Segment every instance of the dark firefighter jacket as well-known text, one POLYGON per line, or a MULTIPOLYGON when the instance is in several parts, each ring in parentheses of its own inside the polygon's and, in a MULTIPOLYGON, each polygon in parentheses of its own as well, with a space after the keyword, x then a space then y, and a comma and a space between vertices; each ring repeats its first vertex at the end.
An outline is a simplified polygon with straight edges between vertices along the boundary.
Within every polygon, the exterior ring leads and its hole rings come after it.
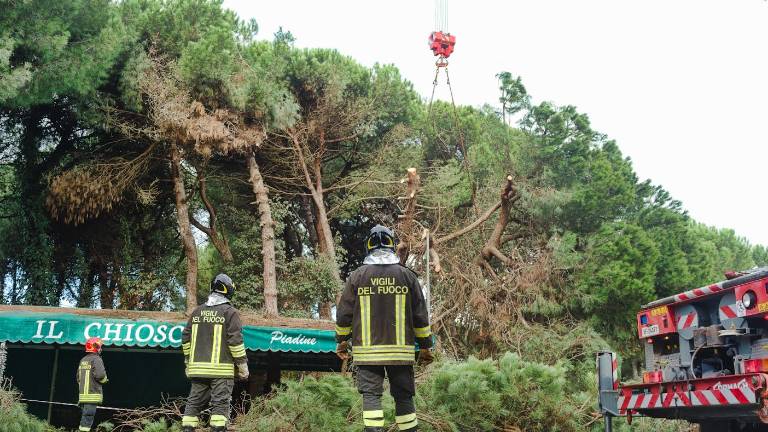
POLYGON ((78 403, 83 404, 87 403, 92 404, 99 404, 103 402, 102 384, 108 383, 105 367, 102 358, 97 353, 89 353, 82 358, 79 364, 77 375, 77 380, 79 387, 79 396, 78 403))
POLYGON ((203 305, 197 307, 190 316, 182 334, 182 347, 190 378, 227 378, 234 379, 234 363, 243 363, 247 361, 245 348, 243 342, 241 321, 238 310, 228 303, 213 306, 203 305))
POLYGON ((351 339, 352 349, 355 363, 359 365, 409 365, 415 362, 415 341, 422 348, 431 348, 432 340, 426 303, 416 273, 398 264, 386 265, 364 265, 351 273, 347 281, 337 309, 336 336, 339 342, 351 339))

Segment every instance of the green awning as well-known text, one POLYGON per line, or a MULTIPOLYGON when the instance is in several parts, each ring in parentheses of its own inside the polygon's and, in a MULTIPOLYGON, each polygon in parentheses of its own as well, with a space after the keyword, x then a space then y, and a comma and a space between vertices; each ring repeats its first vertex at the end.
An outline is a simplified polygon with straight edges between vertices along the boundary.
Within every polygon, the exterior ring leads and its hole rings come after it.
MULTIPOLYGON (((185 323, 148 320, 135 320, 108 318, 89 315, 58 313, 54 314, 16 311, 0 311, 0 342, 54 344, 84 344, 87 338, 97 336, 102 338, 107 346, 177 348, 181 346, 181 335, 185 323)), ((300 328, 266 327, 245 325, 243 331, 245 348, 252 351, 327 353, 336 351, 335 332, 327 330, 300 328)))

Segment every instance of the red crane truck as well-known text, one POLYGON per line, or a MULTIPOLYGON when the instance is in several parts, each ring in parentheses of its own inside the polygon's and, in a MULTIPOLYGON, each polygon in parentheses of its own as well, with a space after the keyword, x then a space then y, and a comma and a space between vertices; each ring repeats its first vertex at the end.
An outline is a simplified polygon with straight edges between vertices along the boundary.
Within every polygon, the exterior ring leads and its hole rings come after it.
POLYGON ((643 306, 637 315, 637 334, 644 347, 644 370, 641 383, 621 383, 618 379, 616 355, 610 352, 602 352, 597 355, 600 395, 600 408, 605 418, 605 431, 611 431, 611 417, 626 416, 631 423, 632 415, 686 420, 700 425, 701 432, 731 432, 768 431, 768 267, 743 272, 726 274, 727 280, 657 300, 643 306))

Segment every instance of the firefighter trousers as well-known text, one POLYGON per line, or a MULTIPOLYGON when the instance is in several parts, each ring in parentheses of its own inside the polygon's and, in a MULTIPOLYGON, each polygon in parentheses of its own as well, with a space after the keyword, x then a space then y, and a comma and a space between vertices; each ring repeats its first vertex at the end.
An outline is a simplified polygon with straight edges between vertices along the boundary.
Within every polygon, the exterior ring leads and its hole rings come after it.
POLYGON ((97 405, 95 404, 85 403, 81 405, 81 409, 82 413, 79 427, 79 431, 86 432, 90 431, 93 425, 95 416, 97 409, 97 405))
POLYGON ((359 365, 357 376, 358 390, 361 394, 363 399, 363 421, 366 431, 379 431, 384 429, 384 414, 382 408, 381 399, 383 391, 383 383, 385 376, 389 379, 390 392, 395 401, 396 420, 399 431, 417 432, 417 421, 413 399, 415 392, 415 387, 413 366, 409 365, 388 366, 378 365, 359 365))
POLYGON ((234 378, 191 378, 191 388, 182 420, 182 426, 186 426, 197 427, 199 422, 198 415, 205 409, 209 402, 211 407, 210 426, 220 428, 225 427, 229 421, 230 405, 234 384, 234 378))

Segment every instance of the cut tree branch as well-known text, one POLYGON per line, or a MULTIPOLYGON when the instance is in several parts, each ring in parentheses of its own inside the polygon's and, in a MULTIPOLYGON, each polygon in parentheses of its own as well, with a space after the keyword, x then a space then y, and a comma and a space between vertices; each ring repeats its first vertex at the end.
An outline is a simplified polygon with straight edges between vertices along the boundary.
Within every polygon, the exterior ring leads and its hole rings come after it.
MULTIPOLYGON (((495 257, 507 266, 513 261, 500 251, 502 244, 502 237, 510 219, 510 211, 513 204, 518 201, 520 197, 513 185, 513 177, 508 175, 504 186, 501 193, 500 201, 501 203, 499 215, 493 231, 490 237, 481 251, 479 259, 481 266, 487 270, 490 270, 490 258, 495 257)), ((494 271, 491 275, 495 275, 494 271)))
POLYGON ((200 169, 198 179, 200 197, 209 215, 209 227, 203 225, 190 214, 190 220, 193 225, 208 236, 210 240, 221 256, 225 263, 232 263, 234 259, 226 238, 223 234, 220 237, 217 227, 217 215, 215 209, 207 195, 206 178, 200 169))
POLYGON ((416 196, 418 189, 420 180, 416 168, 409 168, 407 171, 407 187, 405 200, 406 202, 404 213, 400 216, 401 220, 399 230, 401 234, 400 236, 401 240, 397 247, 397 251, 401 264, 405 265, 407 259, 411 248, 411 233, 413 226, 416 203, 416 196))
POLYGON ((443 237, 438 238, 433 242, 436 244, 440 244, 454 239, 459 237, 476 228, 490 218, 502 205, 502 201, 499 201, 493 206, 486 211, 486 212, 473 222, 465 227, 443 237))

